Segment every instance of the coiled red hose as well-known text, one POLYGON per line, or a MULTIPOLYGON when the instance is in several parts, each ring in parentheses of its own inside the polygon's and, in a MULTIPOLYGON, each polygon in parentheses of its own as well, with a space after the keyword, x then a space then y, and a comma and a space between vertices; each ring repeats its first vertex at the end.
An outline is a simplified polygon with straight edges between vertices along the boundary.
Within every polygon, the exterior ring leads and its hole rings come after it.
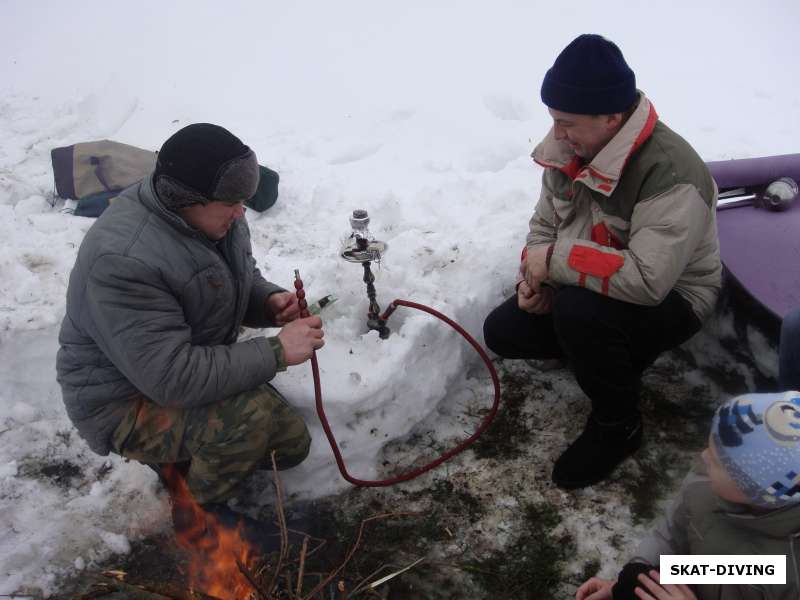
MULTIPOLYGON (((494 387, 494 399, 491 409, 471 436, 429 463, 403 474, 383 480, 365 480, 354 477, 348 472, 337 443, 323 408, 319 369, 316 352, 312 354, 311 360, 317 413, 335 458, 339 470, 343 478, 351 484, 362 487, 384 487, 411 480, 436 467, 469 447, 483 432, 494 418, 498 409, 501 391, 498 377, 495 369, 484 349, 459 325, 445 315, 427 306, 406 300, 395 299, 381 317, 385 321, 399 305, 416 309, 432 315, 447 323, 467 340, 477 352, 488 368, 494 387)), ((301 316, 308 316, 302 281, 296 271, 295 285, 301 308, 301 316)))

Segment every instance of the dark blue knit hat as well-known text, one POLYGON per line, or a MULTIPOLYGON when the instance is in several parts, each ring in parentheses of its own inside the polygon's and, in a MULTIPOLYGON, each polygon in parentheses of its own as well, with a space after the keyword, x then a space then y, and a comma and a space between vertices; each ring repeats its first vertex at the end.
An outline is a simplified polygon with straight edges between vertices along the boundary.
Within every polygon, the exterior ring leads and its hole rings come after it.
POLYGON ((568 113, 598 115, 625 112, 635 103, 637 93, 634 73, 627 64, 619 48, 612 42, 599 35, 593 34, 584 34, 577 37, 560 53, 552 67, 546 73, 541 89, 541 99, 548 107, 568 113))

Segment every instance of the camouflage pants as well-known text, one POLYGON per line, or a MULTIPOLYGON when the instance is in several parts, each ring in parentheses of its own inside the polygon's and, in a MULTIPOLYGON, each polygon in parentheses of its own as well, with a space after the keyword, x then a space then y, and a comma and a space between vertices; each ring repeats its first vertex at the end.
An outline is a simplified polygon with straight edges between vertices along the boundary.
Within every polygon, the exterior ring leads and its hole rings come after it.
POLYGON ((162 407, 143 397, 135 401, 114 434, 111 448, 119 455, 145 463, 173 463, 190 461, 186 482, 196 502, 203 503, 224 501, 235 495, 237 486, 254 470, 260 468, 271 469, 271 452, 275 450, 278 469, 294 467, 308 456, 311 438, 304 422, 272 386, 265 384, 254 389, 207 406, 185 409, 162 407))

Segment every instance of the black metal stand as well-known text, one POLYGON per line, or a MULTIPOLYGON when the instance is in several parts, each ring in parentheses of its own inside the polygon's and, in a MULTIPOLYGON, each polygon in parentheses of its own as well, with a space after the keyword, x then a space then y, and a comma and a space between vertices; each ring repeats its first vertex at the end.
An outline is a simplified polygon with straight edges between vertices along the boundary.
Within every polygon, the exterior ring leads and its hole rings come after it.
POLYGON ((378 331, 380 339, 387 339, 390 334, 390 330, 386 324, 386 321, 380 317, 380 308, 376 298, 376 290, 374 284, 375 278, 371 270, 371 261, 366 261, 362 263, 364 270, 364 277, 363 279, 367 286, 367 293, 369 301, 368 317, 367 322, 369 329, 378 331))
POLYGON ((388 315, 382 318, 380 312, 380 307, 376 299, 376 290, 374 284, 375 278, 371 270, 371 263, 374 259, 379 262, 383 253, 386 249, 387 245, 383 242, 371 239, 367 227, 370 221, 366 210, 359 209, 353 211, 353 215, 350 219, 350 223, 353 230, 341 253, 342 257, 349 262, 362 263, 364 270, 363 280, 366 284, 369 303, 367 318, 368 329, 378 331, 380 339, 387 339, 391 333, 386 323, 388 315))

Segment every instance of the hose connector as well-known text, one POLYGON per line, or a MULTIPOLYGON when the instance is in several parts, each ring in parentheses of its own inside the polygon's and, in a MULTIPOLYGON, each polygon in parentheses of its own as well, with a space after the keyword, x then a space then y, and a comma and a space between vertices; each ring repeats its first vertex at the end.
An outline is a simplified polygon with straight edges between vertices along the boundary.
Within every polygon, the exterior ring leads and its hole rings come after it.
POLYGON ((382 315, 380 316, 380 320, 384 322, 388 320, 388 319, 397 308, 397 304, 393 301, 386 309, 382 315))

